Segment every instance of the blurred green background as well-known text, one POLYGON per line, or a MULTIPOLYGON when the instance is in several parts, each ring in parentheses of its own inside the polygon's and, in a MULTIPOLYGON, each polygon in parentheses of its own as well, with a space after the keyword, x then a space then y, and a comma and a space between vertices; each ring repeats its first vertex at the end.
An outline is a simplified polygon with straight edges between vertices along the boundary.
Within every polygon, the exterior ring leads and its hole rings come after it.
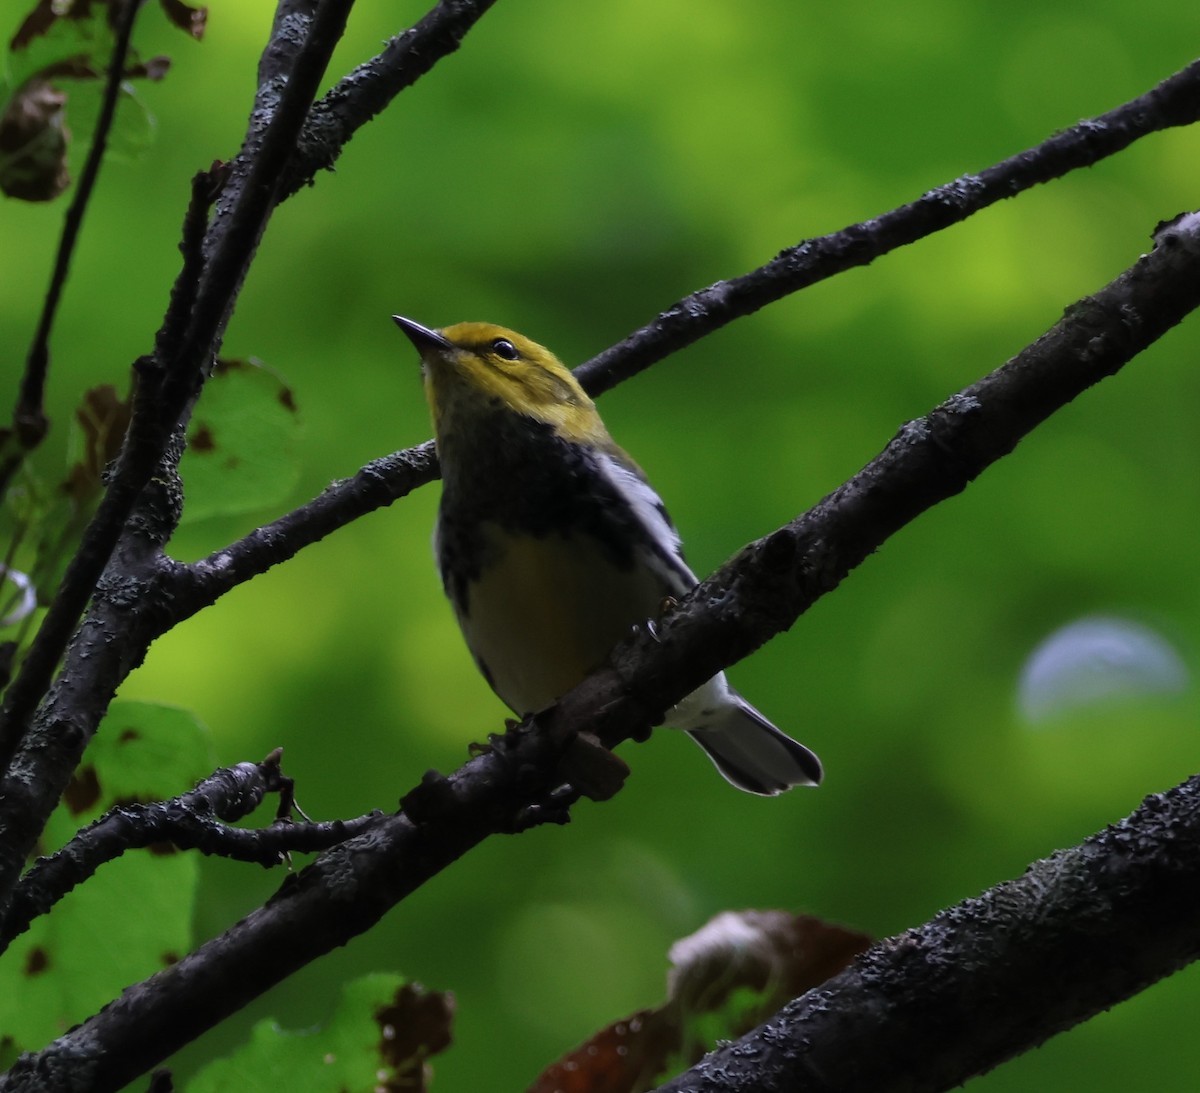
MULTIPOLYGON (((612 803, 580 805, 570 827, 493 840, 416 894, 371 933, 285 984, 175 1060, 182 1073, 239 1040, 252 1020, 270 1014, 292 1028, 320 1022, 343 978, 394 968, 458 997, 457 1046, 436 1064, 438 1088, 522 1089, 544 1064, 610 1020, 663 998, 666 947, 723 908, 780 907, 820 915, 882 936, 901 930, 1075 842, 1196 770, 1200 617, 1193 541, 1200 516, 1200 325, 1194 318, 1113 379, 1067 408, 965 492, 904 531, 785 634, 731 672, 738 689, 826 761, 827 785, 768 801, 739 794, 720 781, 698 749, 665 732, 625 752, 634 775, 612 803), (1028 711, 1020 705, 1022 674, 1040 643, 1064 626, 1094 616, 1133 620, 1159 643, 1113 626, 1081 666, 1050 666, 1028 711), (1100 662, 1122 667, 1117 694, 1088 698, 1078 685, 1100 662)), ((577 364, 690 291, 757 266, 785 246, 876 215, 1143 92, 1200 53, 1200 9, 1192 2, 870 2, 839 7, 798 0, 618 0, 602 5, 499 2, 454 54, 354 139, 337 167, 277 212, 225 340, 228 355, 259 357, 291 383, 304 425, 299 481, 287 502, 266 512, 187 523, 172 546, 179 558, 200 557, 382 454, 429 435, 414 354, 387 318, 396 310, 433 325, 478 318, 518 328, 577 364)), ((666 498, 700 573, 809 506, 872 458, 901 425, 1004 361, 1147 249, 1154 224, 1199 203, 1200 133, 1154 135, 1117 158, 989 210, 961 226, 736 323, 603 397, 602 413, 666 498)), ((187 706, 211 727, 221 763, 258 758, 280 744, 306 811, 323 819, 390 807, 430 766, 449 771, 505 716, 463 649, 428 556, 436 486, 353 525, 228 597, 157 644, 121 695, 187 706)), ((137 44, 175 59, 165 83, 137 87, 158 128, 144 152, 113 157, 97 188, 55 336, 48 409, 62 427, 85 385, 122 382, 130 361, 149 348, 170 286, 190 174, 238 148, 271 4, 213 0, 206 40, 197 46, 146 8, 137 44)), ((1061 1087, 1122 1090, 1180 1083, 1200 994, 1194 968, 971 1085, 982 1093, 1061 1087)), ((8 202, 0 214, 0 336, 11 386, 32 333, 64 207, 8 202)), ((282 875, 208 861, 196 930, 209 937, 265 899, 282 875)), ((423 13, 424 4, 359 0, 330 77, 346 71, 423 13)), ((64 461, 61 427, 37 457, 51 479, 64 461)))

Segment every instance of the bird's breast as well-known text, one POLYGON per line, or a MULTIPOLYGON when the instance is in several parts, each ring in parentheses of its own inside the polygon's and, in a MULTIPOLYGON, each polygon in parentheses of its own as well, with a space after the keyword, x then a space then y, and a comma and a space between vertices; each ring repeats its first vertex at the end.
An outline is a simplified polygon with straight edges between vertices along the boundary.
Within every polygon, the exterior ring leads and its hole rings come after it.
POLYGON ((615 561, 611 550, 595 538, 583 532, 553 532, 539 536, 516 533, 490 521, 479 528, 481 566, 454 605, 468 646, 497 694, 519 715, 548 707, 592 671, 602 665, 611 649, 633 626, 657 615, 667 591, 660 574, 636 560, 625 566, 615 561))

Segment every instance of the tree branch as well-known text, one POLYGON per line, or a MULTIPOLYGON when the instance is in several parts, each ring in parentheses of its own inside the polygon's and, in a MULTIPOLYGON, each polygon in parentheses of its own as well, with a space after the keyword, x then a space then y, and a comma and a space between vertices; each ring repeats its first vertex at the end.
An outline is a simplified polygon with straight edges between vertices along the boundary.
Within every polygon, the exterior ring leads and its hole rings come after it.
POLYGON ((375 813, 345 821, 293 823, 289 814, 292 806, 291 780, 281 773, 278 750, 261 763, 245 763, 215 771, 191 790, 168 801, 117 806, 80 831, 56 853, 40 859, 22 876, 0 930, 0 936, 6 945, 28 928, 32 921, 98 870, 128 851, 158 843, 271 867, 285 861, 290 852, 309 853, 326 849, 359 834, 376 822, 381 814, 375 813), (281 800, 276 822, 264 829, 240 829, 228 825, 254 812, 268 793, 280 793, 281 800))
POLYGON ((610 746, 642 734, 670 706, 714 673, 778 634, 899 528, 934 504, 955 494, 1050 414, 1128 361, 1200 304, 1200 215, 1191 214, 1159 232, 1156 249, 1095 295, 1073 306, 1054 328, 1018 356, 905 428, 875 460, 805 515, 746 548, 699 587, 653 630, 642 629, 613 652, 612 663, 569 692, 559 704, 512 732, 447 779, 431 774, 405 801, 405 813, 383 818, 369 832, 320 856, 264 906, 212 942, 125 993, 105 1009, 37 1054, 24 1055, 0 1086, 0 1092, 60 1073, 68 1066, 87 1065, 92 1091, 116 1089, 302 966, 368 929, 395 904, 489 835, 516 830, 531 822, 561 819, 573 796, 555 799, 567 766, 587 762, 592 735, 610 746))
POLYGON ((650 713, 661 712, 721 668, 747 655, 783 630, 903 526, 939 502, 956 494, 1048 417, 1091 386, 1120 369, 1200 305, 1200 214, 1188 213, 1157 231, 1155 248, 1100 291, 1068 307, 1062 320, 1010 361, 903 428, 880 455, 804 515, 740 551, 660 622, 653 634, 642 634, 615 650, 611 680, 603 683, 599 672, 576 691, 584 708, 613 710, 616 737, 593 720, 592 725, 607 744, 619 738, 619 697, 628 689, 640 695, 650 713), (653 655, 660 672, 648 675, 641 666, 653 655), (722 605, 716 618, 706 605, 722 605))
MULTIPOLYGON (((156 572, 161 546, 178 520, 178 498, 156 498, 140 520, 129 521, 144 489, 167 455, 166 480, 181 450, 176 435, 203 381, 231 311, 245 270, 274 206, 275 189, 353 0, 316 0, 312 20, 300 20, 290 3, 286 32, 303 29, 291 74, 268 105, 263 87, 245 144, 255 152, 235 162, 227 192, 206 238, 205 265, 177 353, 171 360, 143 359, 134 411, 122 451, 105 494, 18 673, 6 691, 0 715, 0 760, 8 770, 0 789, 0 892, 5 898, 123 674, 112 678, 98 677, 95 653, 109 645, 126 672, 144 656, 146 645, 110 641, 108 635, 146 628, 128 624, 128 586, 156 572), (107 579, 119 611, 106 627, 94 611, 79 633, 80 657, 44 711, 36 740, 25 740, 31 718, 116 547, 124 539, 129 567, 110 571, 107 579), (81 683, 103 700, 86 706, 72 703, 72 686, 81 683)), ((264 63, 263 76, 277 80, 270 65, 264 63)))
MULTIPOLYGON (((203 243, 203 265, 188 257, 171 301, 187 308, 187 315, 169 310, 153 357, 140 361, 139 403, 111 482, 16 677, 6 691, 0 714, 0 765, 10 771, 20 745, 26 744, 20 772, 0 784, 0 894, 7 893, 116 686, 144 655, 149 643, 170 625, 157 626, 164 598, 160 583, 169 568, 157 555, 178 520, 178 497, 143 498, 144 487, 166 456, 166 492, 182 447, 179 432, 219 344, 246 270, 271 211, 282 197, 282 183, 319 82, 354 0, 282 0, 259 69, 259 86, 244 146, 229 171, 220 206, 203 243), (43 730, 36 741, 25 740, 33 710, 46 692, 73 630, 122 534, 127 539, 122 564, 110 572, 110 589, 124 583, 126 591, 118 597, 122 620, 110 631, 96 612, 85 622, 77 664, 64 678, 89 690, 95 703, 81 708, 61 693, 43 713, 43 730), (133 619, 132 587, 158 588, 148 611, 133 619), (125 642, 98 641, 99 656, 85 632, 89 623, 99 635, 124 632, 125 642), (140 501, 138 520, 129 520, 140 501)), ((490 4, 445 1, 424 21, 426 36, 417 40, 439 49, 413 61, 415 74, 426 71, 490 4)))
POLYGON ((442 0, 415 25, 389 41, 383 51, 345 76, 314 106, 298 141, 297 153, 281 186, 280 201, 311 183, 317 171, 330 169, 356 131, 387 107, 395 97, 429 71, 439 60, 457 50, 466 34, 497 0, 442 0))
MULTIPOLYGON (((598 395, 712 331, 785 296, 884 255, 960 221, 998 201, 1116 153, 1145 135, 1200 119, 1200 64, 1198 60, 1141 96, 1104 115, 1083 122, 981 172, 954 180, 893 211, 822 237, 804 241, 750 273, 718 283, 682 299, 645 326, 578 367, 576 373, 591 394, 598 395)), ((351 477, 331 485, 317 498, 178 573, 177 622, 214 603, 220 596, 374 509, 385 506, 438 476, 436 457, 429 443, 373 461, 351 477)))
POLYGON ((418 446, 372 461, 349 478, 329 485, 319 496, 294 511, 249 533, 242 539, 194 563, 178 567, 170 579, 173 587, 171 618, 163 621, 167 629, 215 602, 222 594, 287 559, 360 517, 388 505, 437 477, 438 467, 432 440, 418 446))
POLYGON ((785 296, 848 269, 869 264, 878 257, 962 221, 989 206, 1082 167, 1092 166, 1151 133, 1196 122, 1200 117, 1200 59, 1142 95, 1106 113, 1056 133, 1037 146, 1010 157, 976 174, 968 174, 925 193, 919 199, 868 221, 816 239, 804 240, 753 272, 712 285, 681 300, 644 327, 580 366, 575 372, 591 394, 600 393, 738 317, 745 316, 785 296))
POLYGON ((1200 925, 1194 912, 1200 897, 1200 776, 1164 794, 1151 796, 1128 819, 1029 867, 1024 875, 938 914, 930 922, 873 946, 847 970, 785 1006, 774 1018, 739 1040, 718 1048, 691 1070, 660 1087, 662 1093, 932 1093, 953 1088, 1127 998, 1200 956, 1200 925))

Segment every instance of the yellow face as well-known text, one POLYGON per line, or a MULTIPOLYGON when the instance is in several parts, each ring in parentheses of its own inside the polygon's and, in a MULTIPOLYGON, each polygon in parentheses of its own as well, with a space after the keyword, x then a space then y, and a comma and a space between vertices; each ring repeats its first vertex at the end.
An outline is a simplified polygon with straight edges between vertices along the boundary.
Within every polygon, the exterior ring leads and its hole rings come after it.
POLYGON ((429 341, 419 346, 427 393, 434 416, 435 429, 441 436, 447 428, 469 425, 472 416, 504 408, 550 424, 567 439, 598 443, 608 438, 592 402, 570 372, 548 349, 513 331, 492 324, 469 322, 452 325, 437 332, 445 344, 429 341))

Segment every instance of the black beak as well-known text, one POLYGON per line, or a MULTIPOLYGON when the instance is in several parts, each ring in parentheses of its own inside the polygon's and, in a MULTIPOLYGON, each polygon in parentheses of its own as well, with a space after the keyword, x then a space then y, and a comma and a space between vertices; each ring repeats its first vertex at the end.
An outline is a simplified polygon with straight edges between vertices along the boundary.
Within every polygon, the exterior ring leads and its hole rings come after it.
POLYGON ((395 314, 392 319, 408 337, 420 354, 430 349, 443 350, 453 348, 452 344, 438 331, 428 328, 410 319, 395 314))

